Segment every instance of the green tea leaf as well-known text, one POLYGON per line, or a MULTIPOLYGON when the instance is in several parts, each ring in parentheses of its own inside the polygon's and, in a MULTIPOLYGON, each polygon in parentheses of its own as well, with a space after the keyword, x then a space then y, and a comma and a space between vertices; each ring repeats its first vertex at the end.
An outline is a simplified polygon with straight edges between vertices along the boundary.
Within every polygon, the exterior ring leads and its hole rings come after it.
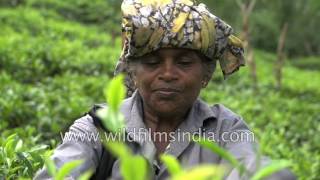
POLYGON ((131 156, 129 157, 124 158, 126 159, 121 159, 120 169, 124 179, 127 180, 143 180, 148 179, 147 176, 147 170, 148 166, 146 159, 145 159, 141 156, 131 156))
POLYGON ((109 149, 111 153, 120 159, 120 170, 122 175, 125 180, 142 180, 147 179, 147 169, 148 165, 146 160, 141 156, 134 156, 129 148, 127 147, 125 143, 121 142, 113 142, 109 141, 111 142, 105 142, 105 146, 109 149))
POLYGON ((12 162, 10 158, 6 158, 6 162, 8 167, 10 168, 12 164, 12 162))
POLYGON ((81 175, 80 176, 78 179, 79 180, 89 180, 91 177, 93 173, 93 170, 89 170, 87 171, 81 175))
POLYGON ((46 156, 45 159, 44 164, 45 162, 45 166, 47 170, 49 175, 52 177, 54 177, 54 175, 55 175, 57 171, 56 172, 56 167, 53 161, 54 160, 51 160, 49 156, 46 156))
POLYGON ((17 144, 16 143, 15 150, 13 151, 17 152, 21 150, 23 145, 23 141, 20 139, 17 144))
POLYGON ((8 139, 8 140, 5 145, 5 149, 4 147, 6 154, 7 152, 7 156, 11 158, 13 157, 14 151, 13 146, 16 140, 14 139, 8 139))
POLYGON ((107 128, 112 132, 116 132, 121 129, 125 126, 123 114, 119 113, 119 110, 121 103, 125 97, 125 91, 126 93, 125 87, 123 84, 124 75, 119 75, 114 78, 111 81, 108 86, 107 85, 104 91, 104 94, 107 100, 108 106, 109 107, 98 110, 97 114, 102 120, 103 125, 107 128))
POLYGON ((102 122, 104 126, 108 128, 108 130, 114 133, 115 133, 122 129, 125 125, 125 123, 123 115, 121 113, 109 111, 111 110, 107 108, 102 108, 104 109, 99 109, 97 112, 98 117, 102 119, 102 122))
POLYGON ((48 145, 37 145, 33 147, 32 147, 29 152, 35 152, 44 150, 48 148, 48 145))
POLYGON ((54 149, 49 150, 45 151, 43 155, 43 159, 45 159, 53 155, 54 149))
POLYGON ((6 138, 6 140, 4 142, 3 146, 5 146, 5 145, 9 140, 14 139, 17 137, 17 134, 15 133, 6 138))
POLYGON ((24 165, 25 165, 26 168, 27 166, 27 172, 30 177, 32 177, 32 176, 34 172, 32 164, 28 158, 27 159, 27 154, 25 153, 18 152, 17 155, 18 156, 20 160, 22 160, 24 165))
POLYGON ((176 176, 173 177, 173 180, 195 180, 193 179, 202 180, 206 180, 210 179, 215 180, 221 180, 223 177, 224 173, 224 168, 220 166, 210 165, 200 165, 188 171, 185 171, 185 173, 181 173, 176 176))
POLYGON ((119 109, 120 105, 122 101, 125 97, 125 93, 126 93, 125 87, 123 83, 124 77, 123 75, 119 75, 112 79, 110 83, 105 90, 105 95, 107 98, 107 100, 108 104, 113 112, 117 112, 119 109))
POLYGON ((231 154, 226 150, 218 146, 215 142, 211 141, 208 140, 203 138, 194 136, 193 139, 193 140, 201 146, 205 148, 207 148, 221 157, 225 159, 230 162, 232 166, 233 166, 239 170, 240 174, 242 174, 246 171, 243 165, 239 163, 239 161, 231 154))
POLYGON ((182 172, 182 169, 178 161, 175 157, 171 155, 163 154, 160 158, 167 167, 169 172, 172 176, 176 175, 182 172))
POLYGON ((65 177, 71 173, 73 169, 77 168, 79 165, 83 163, 83 160, 73 160, 75 161, 68 162, 63 165, 58 171, 57 175, 55 176, 55 180, 64 180, 65 177))
POLYGON ((272 163, 256 172, 252 178, 252 180, 259 180, 269 176, 278 171, 285 168, 289 167, 291 164, 292 163, 286 160, 279 160, 277 161, 273 161, 272 163))
POLYGON ((109 142, 105 143, 105 146, 109 149, 112 154, 121 159, 125 159, 130 157, 128 156, 132 156, 132 152, 131 151, 124 143, 120 142, 109 142))
POLYGON ((43 162, 43 160, 41 156, 38 152, 29 152, 30 155, 35 163, 39 163, 42 164, 43 162))

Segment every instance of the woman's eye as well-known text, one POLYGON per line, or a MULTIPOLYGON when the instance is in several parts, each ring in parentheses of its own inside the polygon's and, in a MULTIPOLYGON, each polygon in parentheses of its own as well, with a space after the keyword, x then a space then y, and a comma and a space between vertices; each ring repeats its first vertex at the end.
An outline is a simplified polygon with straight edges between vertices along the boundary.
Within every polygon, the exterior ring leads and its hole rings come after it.
POLYGON ((187 59, 182 60, 178 61, 178 64, 183 65, 188 65, 192 64, 192 61, 187 59))
POLYGON ((160 63, 160 61, 155 59, 153 60, 148 60, 143 62, 143 64, 148 65, 156 65, 160 63))

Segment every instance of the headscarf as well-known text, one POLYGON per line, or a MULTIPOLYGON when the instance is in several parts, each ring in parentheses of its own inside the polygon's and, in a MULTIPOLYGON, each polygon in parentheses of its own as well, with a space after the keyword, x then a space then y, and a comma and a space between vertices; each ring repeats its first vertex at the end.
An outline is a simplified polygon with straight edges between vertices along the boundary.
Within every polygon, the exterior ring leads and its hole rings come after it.
MULTIPOLYGON (((116 67, 115 74, 128 72, 127 62, 132 58, 139 57, 162 48, 186 48, 198 51, 213 61, 218 60, 222 71, 225 78, 229 75, 238 70, 240 66, 244 66, 244 51, 242 42, 236 36, 232 35, 233 31, 231 27, 219 18, 210 13, 206 5, 202 3, 198 4, 193 0, 124 0, 121 7, 123 15, 122 24, 122 29, 123 47, 121 55, 116 67)), ((129 96, 135 89, 131 77, 127 76, 125 83, 128 89, 129 96)))

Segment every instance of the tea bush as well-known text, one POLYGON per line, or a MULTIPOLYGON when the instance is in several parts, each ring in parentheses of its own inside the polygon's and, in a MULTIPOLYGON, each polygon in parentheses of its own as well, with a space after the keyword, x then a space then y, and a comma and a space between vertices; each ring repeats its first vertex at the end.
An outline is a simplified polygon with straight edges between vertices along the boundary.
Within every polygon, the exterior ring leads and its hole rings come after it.
MULTIPOLYGON (((65 21, 58 15, 44 17, 38 10, 24 7, 18 7, 14 9, 2 8, 0 12, 0 23, 3 28, 0 32, 0 63, 1 73, 0 80, 2 84, 0 88, 2 93, 0 104, 1 104, 1 119, 9 122, 7 126, 12 127, 22 126, 26 124, 32 124, 44 131, 58 132, 61 128, 60 124, 67 123, 80 116, 79 112, 84 112, 92 105, 94 101, 99 101, 100 91, 96 91, 97 88, 102 88, 103 84, 100 82, 105 82, 112 73, 116 60, 119 56, 120 51, 114 51, 110 44, 111 38, 107 33, 103 32, 96 27, 90 26, 85 26, 79 23, 65 21)), ((119 39, 114 46, 119 47, 119 39)))
MULTIPOLYGON (((38 169, 43 166, 44 158, 61 141, 59 133, 67 130, 68 126, 76 119, 85 113, 95 103, 104 102, 103 89, 113 73, 114 66, 120 54, 120 38, 115 38, 112 25, 105 23, 111 15, 103 12, 105 5, 82 1, 70 1, 62 2, 47 0, 41 1, 28 0, 17 1, 15 5, 8 3, 4 6, 0 6, 0 130, 0 178, 13 179, 20 177, 31 178, 38 169), (97 10, 92 12, 92 8, 97 10)), ((242 68, 237 74, 224 81, 218 68, 208 87, 201 93, 201 97, 210 103, 222 103, 244 117, 246 121, 255 132, 263 152, 273 158, 278 159, 287 159, 293 161, 293 170, 300 179, 317 179, 320 175, 320 147, 319 143, 320 135, 320 118, 318 114, 320 107, 320 91, 319 57, 301 58, 286 62, 283 72, 283 88, 279 90, 274 89, 273 64, 276 59, 275 55, 259 50, 255 50, 255 58, 257 62, 259 88, 259 92, 253 91, 248 68, 242 68)), ((97 0, 93 2, 103 2, 97 0)))
POLYGON ((294 172, 302 179, 316 179, 320 170, 319 156, 320 152, 320 147, 318 142, 320 138, 317 132, 320 130, 318 109, 320 108, 320 91, 318 87, 320 83, 320 73, 316 71, 307 71, 296 68, 288 62, 284 69, 283 86, 280 92, 274 88, 274 81, 272 63, 277 58, 273 55, 258 50, 255 57, 257 61, 259 84, 259 92, 255 92, 250 88, 249 73, 247 67, 240 71, 235 76, 220 84, 221 77, 218 75, 204 92, 202 92, 202 97, 208 101, 214 103, 223 103, 239 114, 243 116, 246 121, 253 129, 259 139, 261 148, 264 153, 274 158, 282 158, 294 160, 294 172))
POLYGON ((119 56, 119 51, 114 51, 110 46, 110 37, 104 32, 102 32, 96 28, 84 27, 77 23, 59 21, 52 19, 45 20, 37 11, 31 9, 19 8, 14 10, 10 9, 1 10, 0 17, 1 27, 4 27, 4 31, 1 31, 0 46, 0 67, 4 67, 8 73, 12 74, 15 79, 24 82, 38 82, 43 78, 49 76, 50 77, 68 72, 89 75, 100 75, 112 72, 115 61, 119 56), (20 18, 24 18, 22 22, 20 18))

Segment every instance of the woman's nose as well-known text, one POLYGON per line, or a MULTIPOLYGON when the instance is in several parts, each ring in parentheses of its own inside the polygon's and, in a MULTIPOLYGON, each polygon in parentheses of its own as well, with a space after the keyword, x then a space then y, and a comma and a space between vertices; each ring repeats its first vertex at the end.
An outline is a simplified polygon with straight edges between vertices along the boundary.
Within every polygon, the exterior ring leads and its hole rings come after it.
POLYGON ((178 76, 176 69, 176 67, 174 63, 172 62, 174 61, 169 60, 165 60, 163 64, 162 62, 161 68, 161 71, 159 77, 160 80, 169 81, 177 80, 178 79, 177 75, 178 76))

